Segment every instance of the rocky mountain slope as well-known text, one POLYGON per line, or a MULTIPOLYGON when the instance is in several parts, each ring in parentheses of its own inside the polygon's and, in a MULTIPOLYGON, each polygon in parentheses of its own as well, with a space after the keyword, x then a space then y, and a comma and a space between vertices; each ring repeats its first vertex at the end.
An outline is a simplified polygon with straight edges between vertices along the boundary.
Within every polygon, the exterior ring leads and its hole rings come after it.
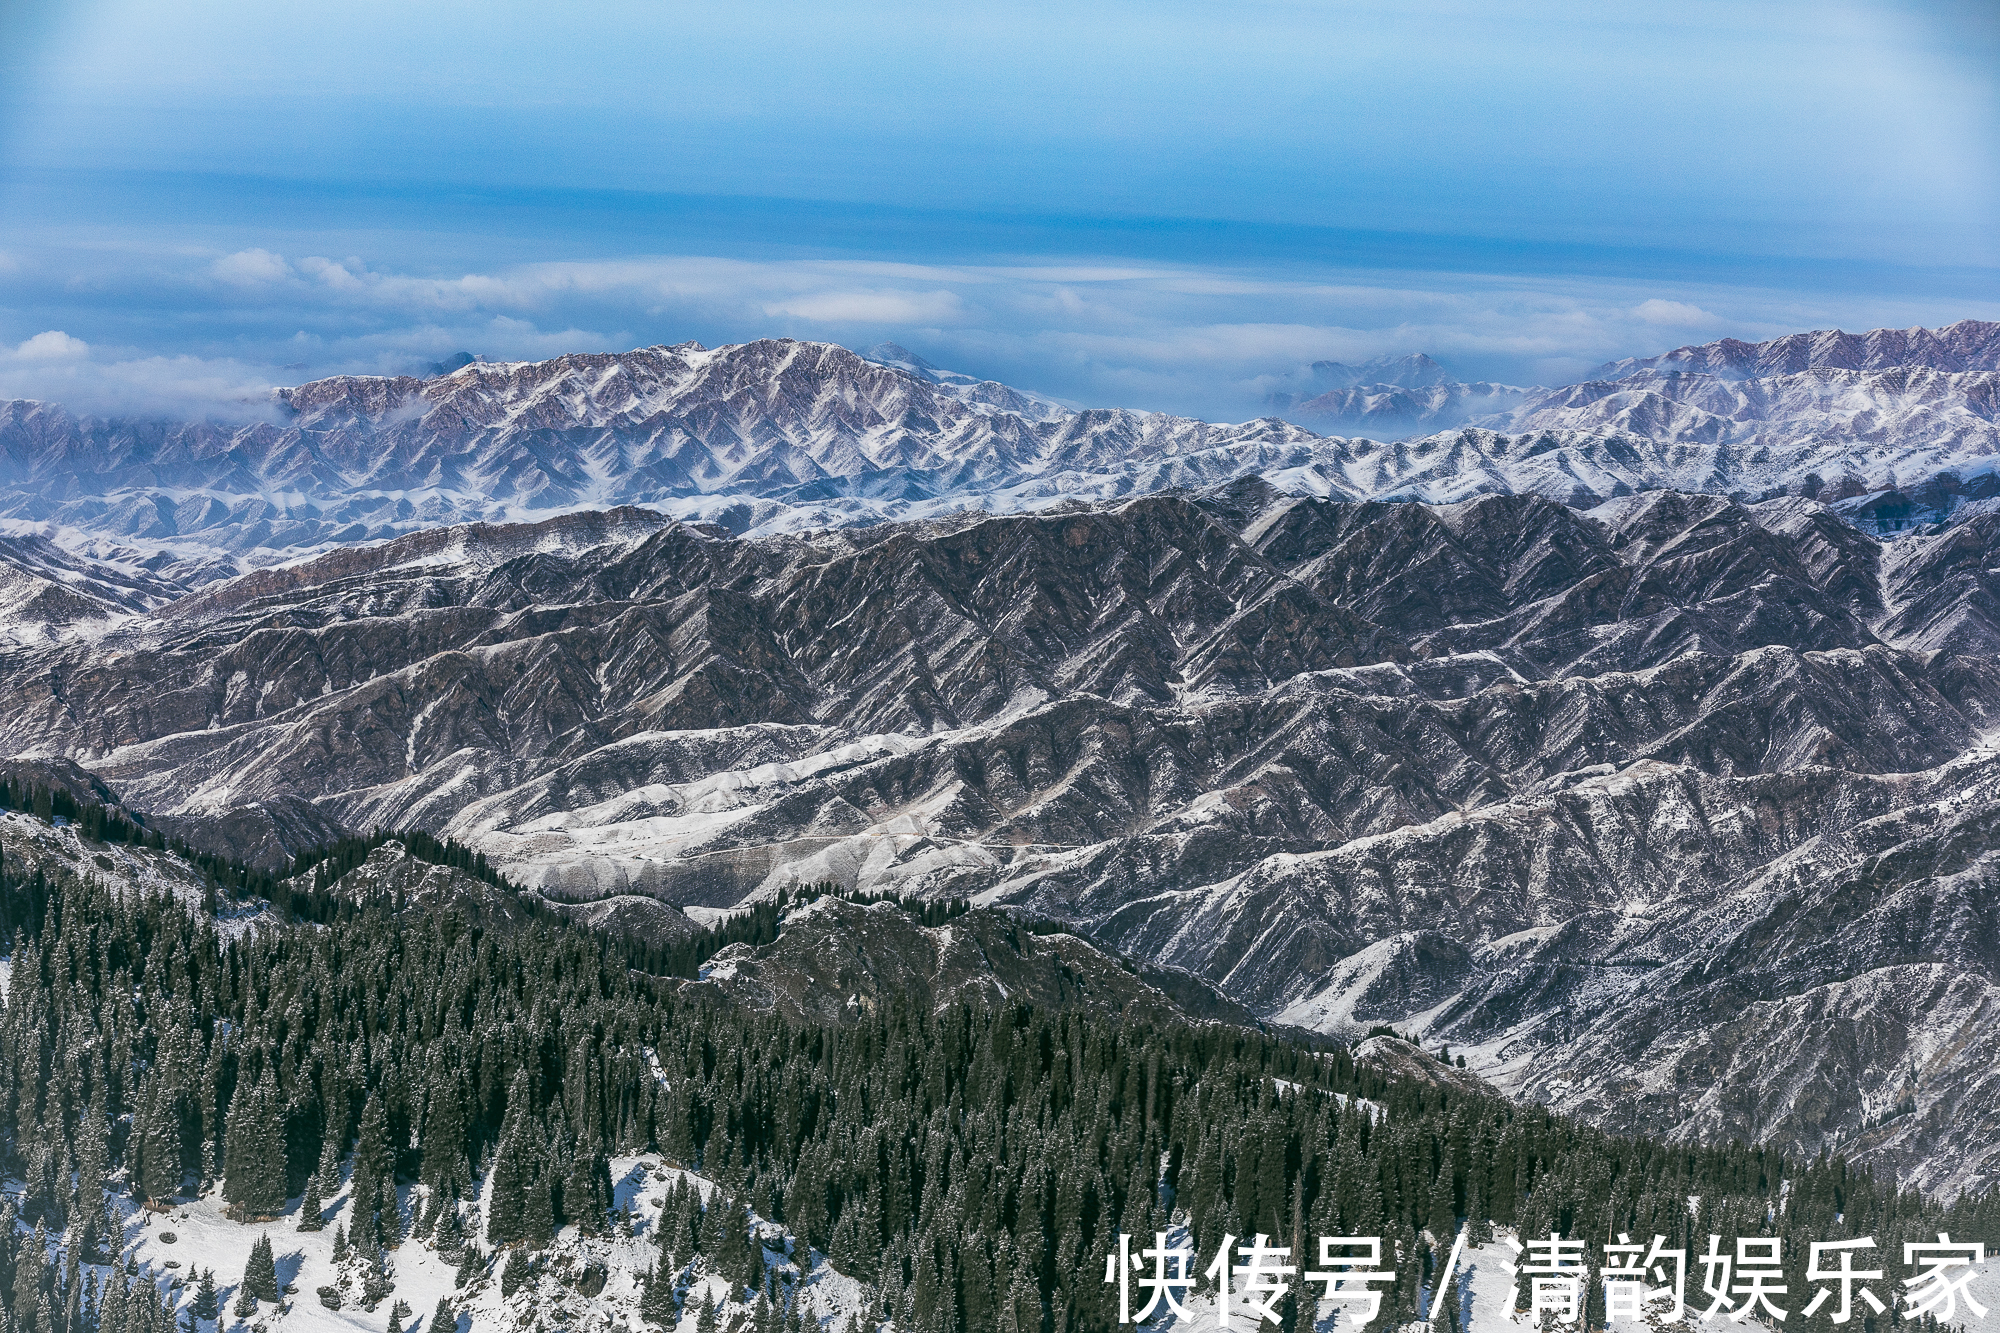
MULTIPOLYGON (((964 897, 1070 923, 1119 953, 1192 972, 1259 1017, 1351 1036, 1384 1022, 1463 1049, 1496 1085, 1619 1125, 1840 1146, 1946 1191, 2000 1178, 1991 1023, 2000 999, 2000 885, 1986 825, 2000 815, 1998 515, 1891 542, 1862 533, 1821 504, 1651 492, 1585 511, 1533 496, 1488 496, 1449 506, 1311 500, 1250 480, 1191 496, 754 539, 633 510, 429 533, 225 582, 94 638, 12 649, 0 674, 0 751, 71 758, 154 819, 280 836, 254 812, 305 807, 348 829, 418 825, 465 840, 550 898, 586 905, 618 894, 721 910, 813 882, 964 897)), ((777 950, 723 962, 776 999, 822 964, 777 950)))
POLYGON ((1578 384, 1526 390, 1440 378, 1343 385, 1315 397, 1273 399, 1273 409, 1316 430, 1390 437, 1459 428, 1452 451, 1438 448, 1443 436, 1424 440, 1433 456, 1387 484, 1426 499, 1448 499, 1485 491, 1529 491, 1586 504, 1627 492, 1667 486, 1759 499, 1786 494, 1850 503, 1846 512, 1883 531, 1936 520, 1965 502, 2000 495, 1994 466, 2000 435, 2000 324, 1968 320, 1937 330, 1817 331, 1751 344, 1731 339, 1606 364, 1578 384))
POLYGON ((179 583, 160 578, 144 566, 84 558, 39 534, 0 536, 0 643, 30 643, 75 632, 92 633, 117 617, 162 606, 185 590, 179 583))

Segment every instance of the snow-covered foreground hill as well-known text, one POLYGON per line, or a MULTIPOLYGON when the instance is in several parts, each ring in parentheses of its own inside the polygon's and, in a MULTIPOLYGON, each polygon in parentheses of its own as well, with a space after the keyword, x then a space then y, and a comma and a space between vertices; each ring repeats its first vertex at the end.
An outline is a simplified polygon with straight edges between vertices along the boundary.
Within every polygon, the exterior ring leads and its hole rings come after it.
MULTIPOLYGON (((224 1313, 213 1333, 380 1333, 398 1301, 412 1312, 400 1321, 406 1333, 485 1333, 510 1329, 572 1330, 576 1333, 695 1333, 707 1308, 717 1329, 763 1330, 760 1314, 776 1328, 824 1333, 898 1333, 898 1321, 883 1318, 877 1290, 840 1273, 818 1252, 807 1252, 779 1225, 755 1222, 770 1282, 760 1291, 726 1281, 699 1262, 687 1264, 675 1278, 678 1316, 650 1322, 643 1311, 644 1279, 658 1261, 653 1238, 669 1186, 683 1180, 711 1196, 715 1184, 650 1154, 613 1159, 615 1203, 629 1222, 613 1237, 586 1237, 569 1228, 537 1259, 532 1278, 508 1296, 501 1291, 505 1252, 488 1254, 473 1276, 426 1244, 408 1240, 391 1254, 392 1291, 372 1308, 360 1304, 358 1266, 334 1262, 334 1235, 346 1209, 340 1200, 329 1205, 326 1230, 299 1232, 291 1215, 262 1225, 232 1221, 213 1195, 160 1214, 124 1207, 125 1258, 162 1286, 186 1319, 202 1269, 213 1270, 224 1313), (241 1317, 232 1313, 248 1251, 259 1235, 272 1238, 280 1281, 296 1289, 281 1303, 241 1317), (330 1310, 317 1293, 324 1286, 341 1290, 342 1308, 330 1310), (454 1326, 434 1325, 440 1300, 457 1316, 454 1326)), ((1502 1226, 1487 1243, 1464 1246, 1452 1277, 1463 1333, 1531 1333, 1538 1325, 1518 1303, 1515 1266, 1522 1262, 1519 1234, 1502 1226)), ((1222 1326, 1212 1282, 1182 1297, 1184 1317, 1163 1308, 1141 1326, 1150 1333, 1211 1333, 1222 1326)), ((1966 1292, 1990 1313, 1984 1319, 1960 1305, 1960 1326, 1972 1331, 2000 1319, 2000 1255, 1977 1268, 1966 1292)), ((1315 1333, 1359 1333, 1348 1308, 1321 1302, 1315 1333)), ((1436 1333, 1448 1326, 1442 1313, 1434 1322, 1378 1327, 1378 1333, 1436 1333)), ((1238 1304, 1227 1326, 1241 1333, 1277 1327, 1252 1318, 1238 1304)), ((1649 1328, 1713 1329, 1719 1324, 1690 1317, 1677 1325, 1648 1321, 1649 1328)), ((1700 1269, 1691 1269, 1689 1298, 1699 1302, 1700 1269)), ((1185 1224, 1169 1232, 1170 1245, 1188 1244, 1185 1224)), ((1435 1309, 1435 1284, 1423 1288, 1423 1309, 1435 1309)), ((406 1208, 419 1208, 418 1189, 406 1189, 406 1208)))
MULTIPOLYGON (((537 1253, 531 1278, 509 1295, 502 1288, 507 1250, 482 1249, 483 1259, 468 1268, 421 1241, 407 1240, 389 1253, 390 1294, 365 1303, 361 1261, 335 1262, 336 1231, 349 1221, 346 1191, 326 1200, 324 1229, 299 1231, 296 1198, 288 1214, 264 1223, 233 1221, 217 1191, 157 1213, 122 1200, 123 1257, 164 1288, 185 1315, 193 1303, 202 1270, 212 1270, 223 1309, 218 1331, 265 1329, 273 1333, 381 1333, 398 1301, 410 1308, 401 1321, 406 1333, 446 1333, 432 1325, 441 1299, 456 1311, 459 1330, 561 1328, 580 1333, 631 1333, 649 1326, 641 1313, 642 1281, 659 1263, 656 1236, 668 1189, 683 1181, 712 1196, 715 1184, 650 1154, 615 1157, 611 1163, 618 1226, 610 1236, 585 1236, 568 1227, 551 1248, 537 1253), (261 1235, 271 1238, 280 1282, 297 1290, 249 1315, 233 1314, 250 1248, 261 1235), (320 1289, 336 1290, 340 1308, 330 1308, 320 1289)), ((728 1282, 697 1260, 684 1265, 673 1279, 681 1316, 663 1327, 694 1331, 705 1305, 724 1329, 753 1316, 767 1290, 778 1293, 777 1313, 808 1329, 845 1333, 851 1316, 867 1316, 874 1293, 800 1246, 782 1227, 752 1218, 771 1286, 756 1291, 728 1282)), ((407 1216, 422 1211, 424 1190, 407 1185, 401 1190, 407 1216)))

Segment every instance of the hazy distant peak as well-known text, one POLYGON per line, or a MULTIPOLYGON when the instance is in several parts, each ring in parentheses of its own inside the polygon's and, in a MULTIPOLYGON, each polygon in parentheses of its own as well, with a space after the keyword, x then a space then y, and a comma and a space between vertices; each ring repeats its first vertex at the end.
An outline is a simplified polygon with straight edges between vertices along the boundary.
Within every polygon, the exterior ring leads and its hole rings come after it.
POLYGON ((1335 390, 1375 385, 1409 388, 1427 387, 1454 382, 1454 378, 1444 366, 1426 354, 1412 353, 1379 357, 1358 365, 1350 365, 1330 360, 1313 362, 1310 367, 1311 379, 1306 396, 1335 390))
POLYGON ((939 368, 919 355, 896 343, 885 341, 860 351, 860 355, 866 360, 907 370, 926 378, 939 373, 939 368))

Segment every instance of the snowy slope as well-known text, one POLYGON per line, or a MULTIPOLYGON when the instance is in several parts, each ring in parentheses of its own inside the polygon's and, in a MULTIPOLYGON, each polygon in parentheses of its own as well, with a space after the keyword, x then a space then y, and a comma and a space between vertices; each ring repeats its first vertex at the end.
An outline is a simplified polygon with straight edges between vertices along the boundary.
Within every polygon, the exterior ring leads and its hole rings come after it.
MULTIPOLYGON (((408 1333, 432 1333, 432 1316, 440 1297, 454 1305, 462 1331, 554 1325, 586 1333, 641 1329, 639 1281, 656 1263, 655 1234, 668 1187, 686 1178, 708 1196, 716 1186, 651 1154, 613 1158, 614 1208, 629 1216, 624 1226, 608 1237, 587 1237, 568 1227, 539 1259, 532 1280, 510 1296, 502 1294, 499 1272, 505 1254, 483 1250, 488 1259, 471 1282, 457 1286, 458 1266, 427 1244, 409 1239, 388 1254, 394 1291, 374 1309, 362 1305, 357 1266, 334 1263, 334 1232, 347 1221, 347 1192, 327 1198, 323 1231, 298 1231, 297 1199, 277 1221, 244 1223, 228 1218, 218 1190, 157 1214, 120 1199, 124 1241, 122 1255, 170 1293, 184 1317, 202 1269, 211 1269, 222 1298, 224 1318, 202 1332, 260 1328, 285 1333, 381 1333, 393 1302, 406 1302, 412 1314, 402 1322, 408 1333), (240 1321, 232 1312, 249 1250, 261 1234, 272 1239, 280 1282, 298 1289, 281 1304, 240 1321), (317 1294, 323 1286, 340 1290, 340 1309, 328 1309, 317 1294)), ((809 1328, 844 1333, 849 1316, 864 1309, 870 1294, 864 1286, 838 1273, 819 1254, 797 1254, 797 1242, 779 1226, 752 1219, 788 1310, 796 1307, 809 1328)), ((718 1310, 722 1326, 751 1313, 748 1301, 728 1302, 729 1284, 696 1260, 681 1271, 676 1284, 685 1306, 678 1328, 693 1333, 700 1301, 718 1310)), ((423 1205, 424 1189, 408 1185, 400 1191, 405 1215, 413 1218, 423 1205)))

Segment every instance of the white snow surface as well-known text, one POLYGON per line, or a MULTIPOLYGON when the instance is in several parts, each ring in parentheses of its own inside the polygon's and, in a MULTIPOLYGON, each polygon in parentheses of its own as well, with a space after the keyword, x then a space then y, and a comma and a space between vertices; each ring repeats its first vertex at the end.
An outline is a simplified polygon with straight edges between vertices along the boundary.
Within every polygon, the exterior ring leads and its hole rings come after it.
MULTIPOLYGON (((612 1158, 615 1209, 630 1211, 630 1226, 606 1237, 586 1237, 567 1227, 543 1256, 533 1279, 510 1297, 501 1296, 499 1274, 505 1251, 493 1256, 490 1271, 464 1288, 455 1287, 456 1268, 424 1243, 408 1239, 387 1255, 395 1289, 373 1311, 362 1308, 352 1262, 345 1273, 333 1263, 334 1227, 348 1221, 348 1191, 328 1199, 323 1231, 297 1231, 297 1201, 276 1221, 243 1223, 227 1218, 218 1190, 160 1213, 144 1210, 122 1195, 116 1199, 125 1237, 121 1260, 129 1258, 167 1291, 184 1320, 202 1269, 213 1270, 224 1317, 202 1333, 336 1333, 380 1333, 393 1301, 405 1301, 413 1313, 403 1322, 408 1333, 445 1333, 430 1327, 437 1301, 445 1296, 459 1313, 460 1331, 558 1327, 580 1333, 638 1333, 651 1327, 638 1317, 640 1282, 656 1261, 655 1234, 668 1189, 679 1180, 691 1180, 706 1198, 716 1189, 714 1183, 665 1162, 655 1153, 612 1158), (280 1281, 298 1288, 277 1307, 266 1305, 249 1320, 231 1313, 251 1247, 261 1234, 271 1237, 280 1281), (602 1292, 586 1298, 566 1282, 592 1263, 602 1264, 609 1275, 602 1292), (316 1293, 320 1287, 343 1284, 343 1309, 325 1309, 316 1293)), ((807 1254, 782 1227, 753 1217, 768 1267, 777 1272, 785 1298, 797 1301, 810 1329, 844 1333, 849 1315, 863 1310, 870 1294, 864 1285, 837 1272, 816 1252, 807 1254)), ((696 1261, 682 1270, 676 1283, 685 1300, 677 1332, 693 1333, 701 1300, 717 1306, 722 1328, 749 1312, 747 1303, 725 1304, 729 1285, 696 1261)), ((401 1188, 406 1216, 421 1208, 421 1187, 401 1188)))

